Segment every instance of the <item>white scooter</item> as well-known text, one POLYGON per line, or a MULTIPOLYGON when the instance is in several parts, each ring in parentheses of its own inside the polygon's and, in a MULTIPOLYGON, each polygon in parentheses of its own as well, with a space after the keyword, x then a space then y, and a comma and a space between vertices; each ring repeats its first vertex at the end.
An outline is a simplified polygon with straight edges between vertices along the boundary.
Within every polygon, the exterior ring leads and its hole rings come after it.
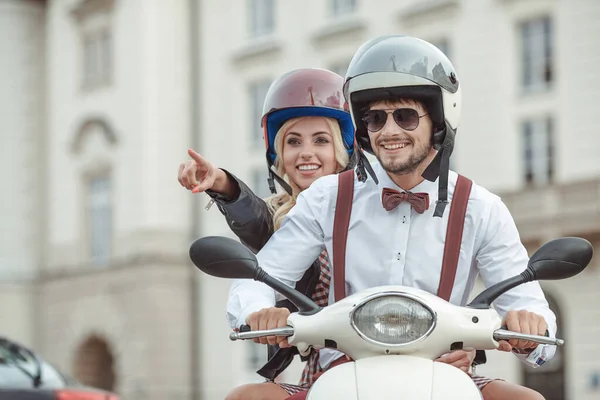
POLYGON ((268 330, 235 332, 230 335, 230 340, 247 339, 266 336, 286 336, 290 344, 296 346, 302 355, 312 349, 328 347, 337 349, 351 357, 355 362, 342 364, 325 372, 313 385, 308 394, 308 400, 375 400, 399 399, 412 400, 482 400, 482 395, 470 377, 458 368, 432 360, 453 349, 497 350, 499 340, 520 339, 551 345, 563 345, 563 340, 542 336, 522 334, 501 329, 501 317, 490 306, 497 297, 518 285, 535 280, 549 280, 564 279, 577 275, 587 266, 594 254, 590 242, 580 238, 561 238, 548 242, 531 257, 527 269, 519 275, 488 288, 465 307, 453 305, 430 293, 414 288, 399 286, 385 286, 366 289, 322 309, 305 296, 270 276, 259 267, 253 253, 237 241, 223 237, 206 237, 197 240, 190 248, 190 257, 196 266, 209 275, 225 278, 253 279, 263 282, 285 296, 297 306, 299 311, 288 316, 288 327, 268 330))

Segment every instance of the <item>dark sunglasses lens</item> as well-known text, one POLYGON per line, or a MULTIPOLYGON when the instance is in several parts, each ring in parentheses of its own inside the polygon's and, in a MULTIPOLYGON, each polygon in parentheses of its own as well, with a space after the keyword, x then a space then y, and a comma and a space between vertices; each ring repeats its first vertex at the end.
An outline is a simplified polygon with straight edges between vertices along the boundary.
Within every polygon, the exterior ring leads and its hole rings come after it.
POLYGON ((367 131, 375 132, 381 130, 385 124, 387 119, 387 113, 383 110, 370 110, 365 113, 365 117, 363 119, 366 125, 367 131))
POLYGON ((409 108, 402 108, 394 111, 393 116, 396 123, 402 128, 406 130, 413 130, 417 128, 419 124, 419 116, 417 111, 413 109, 409 108))

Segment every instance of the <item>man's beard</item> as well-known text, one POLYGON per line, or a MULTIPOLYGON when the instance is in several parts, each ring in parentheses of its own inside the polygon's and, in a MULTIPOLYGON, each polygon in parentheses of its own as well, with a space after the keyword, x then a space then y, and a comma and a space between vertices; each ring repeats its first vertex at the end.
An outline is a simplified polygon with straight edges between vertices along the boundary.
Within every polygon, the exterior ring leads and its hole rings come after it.
POLYGON ((404 161, 396 160, 391 156, 390 159, 384 160, 378 156, 377 158, 385 171, 389 172, 389 173, 402 175, 411 173, 417 170, 428 157, 431 149, 431 145, 423 145, 418 148, 414 148, 414 151, 409 156, 408 160, 404 161))

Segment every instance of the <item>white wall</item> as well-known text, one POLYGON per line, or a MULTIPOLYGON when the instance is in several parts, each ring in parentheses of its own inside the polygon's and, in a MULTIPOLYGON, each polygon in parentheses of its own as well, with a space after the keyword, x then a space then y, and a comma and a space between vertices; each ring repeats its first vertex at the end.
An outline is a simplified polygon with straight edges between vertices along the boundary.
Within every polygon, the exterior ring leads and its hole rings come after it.
POLYGON ((0 3, 0 101, 0 180, 2 184, 2 194, 0 198, 0 219, 2 226, 0 233, 0 320, 4 321, 1 334, 30 345, 34 342, 34 297, 32 282, 37 275, 40 258, 39 252, 45 227, 42 211, 45 175, 45 158, 40 141, 45 134, 44 37, 45 22, 43 6, 38 2, 9 0, 0 3))
POLYGON ((113 48, 113 73, 111 85, 88 92, 81 87, 82 62, 79 27, 69 13, 75 1, 54 1, 49 11, 49 30, 50 134, 53 139, 50 148, 50 241, 53 249, 50 265, 64 267, 86 261, 86 254, 82 252, 84 224, 82 204, 86 202, 82 174, 96 167, 98 162, 110 166, 113 180, 114 228, 115 257, 120 258, 158 249, 174 254, 185 248, 189 226, 189 198, 179 187, 175 177, 178 161, 185 155, 186 141, 189 136, 189 64, 187 3, 183 1, 116 1, 112 16, 113 48), (86 137, 83 151, 74 154, 70 148, 79 128, 87 119, 102 117, 115 132, 116 144, 110 145, 99 135, 86 137))

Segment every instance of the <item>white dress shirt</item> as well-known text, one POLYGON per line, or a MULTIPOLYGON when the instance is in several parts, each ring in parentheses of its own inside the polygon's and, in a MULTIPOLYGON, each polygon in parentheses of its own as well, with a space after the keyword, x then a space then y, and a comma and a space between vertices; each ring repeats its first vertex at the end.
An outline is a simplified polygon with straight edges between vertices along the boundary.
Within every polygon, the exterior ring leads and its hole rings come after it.
MULTIPOLYGON (((381 196, 383 188, 401 189, 393 182, 378 162, 372 164, 379 181, 378 185, 370 178, 361 183, 355 178, 354 198, 347 240, 346 273, 346 295, 372 287, 383 285, 401 285, 414 287, 436 294, 439 284, 450 205, 449 203, 442 218, 433 217, 437 195, 438 183, 425 180, 410 191, 429 193, 430 208, 422 214, 416 213, 408 202, 403 202, 392 211, 386 211, 382 205, 381 196)), ((479 273, 486 287, 521 273, 527 267, 528 255, 521 241, 512 217, 500 198, 474 183, 469 198, 456 277, 450 302, 457 305, 466 305, 479 273)), ((272 276, 292 287, 325 248, 329 254, 330 266, 333 275, 332 236, 339 177, 332 175, 320 178, 298 196, 296 204, 284 218, 281 226, 257 255, 260 266, 272 276)), ((250 280, 237 280, 232 283, 227 310, 227 317, 232 328, 242 326, 249 314, 274 305, 278 297, 275 291, 262 283, 250 280)), ((512 289, 494 302, 494 306, 503 317, 510 310, 524 309, 542 315, 548 324, 550 335, 554 337, 556 330, 555 316, 550 309, 539 284, 531 282, 512 289)), ((554 355, 555 347, 541 345, 529 355, 516 355, 531 366, 539 366, 554 355)), ((332 349, 320 349, 321 366, 325 368, 342 353, 332 349)), ((456 172, 450 172, 447 198, 452 199, 457 177, 456 172)), ((333 303, 335 275, 333 276, 329 296, 329 304, 333 303)))

